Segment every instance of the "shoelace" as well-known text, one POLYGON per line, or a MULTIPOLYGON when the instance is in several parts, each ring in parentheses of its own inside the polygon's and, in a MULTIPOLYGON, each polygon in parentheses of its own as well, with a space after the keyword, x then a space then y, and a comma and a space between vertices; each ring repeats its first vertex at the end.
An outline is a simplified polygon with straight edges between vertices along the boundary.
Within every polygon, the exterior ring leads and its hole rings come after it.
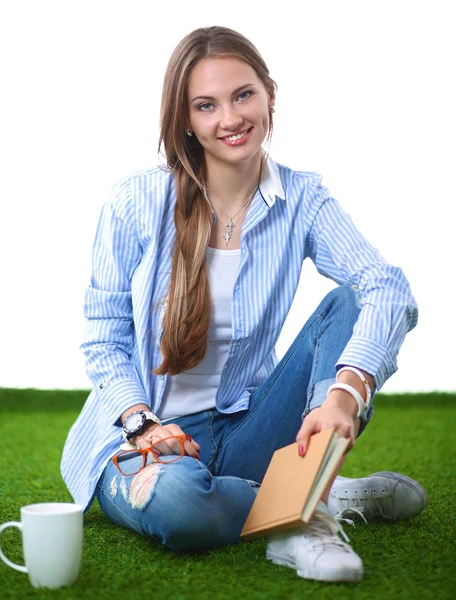
MULTIPOLYGON (((364 498, 343 497, 338 495, 336 497, 339 508, 338 516, 346 511, 350 511, 362 516, 365 521, 365 516, 360 513, 371 511, 372 515, 379 515, 385 519, 392 519, 384 512, 384 503, 385 499, 391 497, 392 492, 386 488, 382 488, 383 496, 378 498, 372 495, 377 491, 373 489, 367 489, 363 491, 368 494, 371 494, 364 498), (344 507, 343 501, 350 503, 344 507)), ((341 519, 343 520, 350 521, 346 519, 341 519)))
POLYGON ((316 547, 321 545, 326 546, 331 545, 343 547, 343 542, 335 536, 340 533, 347 543, 349 539, 339 522, 327 512, 317 509, 314 514, 310 522, 305 525, 302 533, 307 537, 315 537, 316 539, 312 546, 316 547))
POLYGON ((357 513, 364 521, 367 525, 367 521, 363 513, 365 507, 345 507, 340 510, 334 517, 339 523, 343 521, 354 527, 355 527, 354 521, 343 516, 345 512, 353 513, 357 513))

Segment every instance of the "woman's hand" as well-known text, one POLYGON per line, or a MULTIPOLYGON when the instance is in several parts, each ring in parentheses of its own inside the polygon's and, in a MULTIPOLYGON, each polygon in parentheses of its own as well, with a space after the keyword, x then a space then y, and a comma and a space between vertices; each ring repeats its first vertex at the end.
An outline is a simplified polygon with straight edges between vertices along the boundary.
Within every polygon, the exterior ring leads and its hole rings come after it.
MULTIPOLYGON (((151 423, 142 434, 132 438, 131 443, 136 445, 139 449, 144 449, 148 448, 152 445, 158 443, 160 439, 167 438, 171 436, 184 435, 184 433, 178 425, 174 424, 165 425, 161 426, 155 423, 151 423)), ((181 443, 177 440, 170 440, 161 443, 157 446, 157 450, 164 455, 181 454, 181 443)), ((200 446, 195 440, 185 442, 184 447, 186 455, 199 459, 200 446)))
POLYGON ((350 439, 350 443, 346 452, 352 448, 358 433, 360 424, 360 419, 356 417, 358 408, 357 403, 350 394, 342 390, 332 390, 321 406, 312 410, 305 418, 296 438, 301 456, 306 453, 311 435, 327 429, 332 428, 342 437, 350 439))

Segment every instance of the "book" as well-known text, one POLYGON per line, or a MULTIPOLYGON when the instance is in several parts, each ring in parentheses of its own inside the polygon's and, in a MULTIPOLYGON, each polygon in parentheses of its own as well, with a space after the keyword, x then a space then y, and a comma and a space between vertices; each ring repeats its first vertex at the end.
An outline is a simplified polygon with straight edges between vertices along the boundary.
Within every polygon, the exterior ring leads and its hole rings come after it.
POLYGON ((296 527, 310 520, 329 480, 334 474, 338 463, 349 445, 349 439, 339 437, 332 428, 320 432, 311 436, 306 454, 302 458, 298 453, 298 444, 294 443, 275 451, 253 505, 241 532, 241 537, 245 540, 250 540, 277 532, 296 527))

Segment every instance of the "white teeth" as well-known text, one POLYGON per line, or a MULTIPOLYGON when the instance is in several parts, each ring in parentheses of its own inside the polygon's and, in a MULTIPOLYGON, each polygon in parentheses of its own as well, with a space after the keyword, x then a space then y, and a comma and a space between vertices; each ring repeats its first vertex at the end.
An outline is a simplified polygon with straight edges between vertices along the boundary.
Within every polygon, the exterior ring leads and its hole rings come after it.
POLYGON ((222 139, 229 141, 234 141, 240 139, 246 135, 248 131, 249 130, 245 130, 245 131, 233 136, 227 137, 222 139))

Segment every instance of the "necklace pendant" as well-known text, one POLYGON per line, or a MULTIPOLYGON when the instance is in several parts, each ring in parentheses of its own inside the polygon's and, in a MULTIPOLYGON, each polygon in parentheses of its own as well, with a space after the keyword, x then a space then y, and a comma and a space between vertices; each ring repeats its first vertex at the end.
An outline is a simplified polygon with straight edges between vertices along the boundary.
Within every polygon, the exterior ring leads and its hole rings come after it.
POLYGON ((226 245, 228 245, 228 243, 232 236, 232 233, 234 225, 231 217, 230 220, 226 226, 227 227, 227 231, 225 235, 223 236, 226 242, 226 245))

